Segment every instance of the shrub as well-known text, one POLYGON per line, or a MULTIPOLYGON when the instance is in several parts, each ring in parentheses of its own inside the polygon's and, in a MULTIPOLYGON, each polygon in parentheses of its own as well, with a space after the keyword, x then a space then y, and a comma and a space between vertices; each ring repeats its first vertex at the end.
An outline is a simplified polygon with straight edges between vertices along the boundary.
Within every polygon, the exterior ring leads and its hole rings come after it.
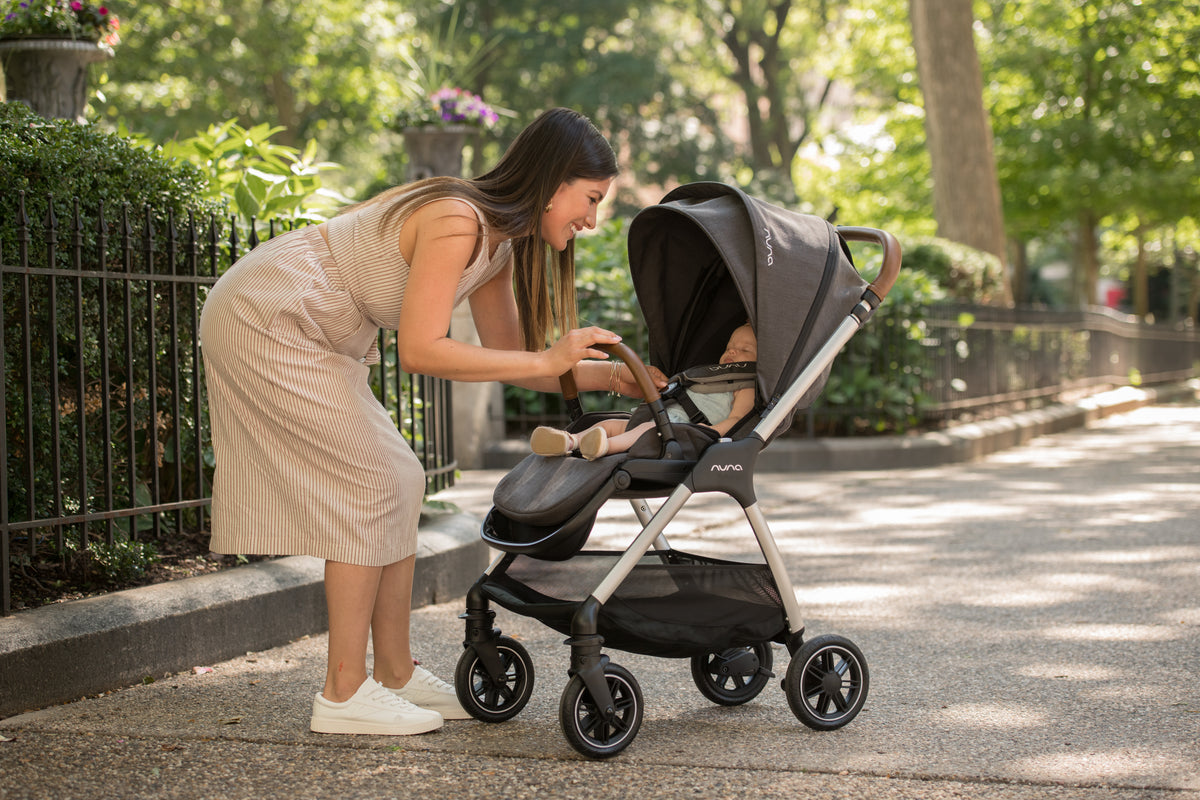
MULTIPOLYGON (((189 209, 204 217, 218 210, 218 205, 200 200, 208 184, 200 171, 190 164, 172 162, 126 138, 66 120, 45 120, 19 102, 0 104, 0 185, 6 188, 0 196, 0 216, 4 233, 0 242, 5 259, 11 261, 16 251, 12 227, 18 216, 19 191, 25 193, 25 212, 31 222, 41 224, 47 217, 49 195, 54 196, 56 216, 65 216, 72 198, 79 197, 89 215, 103 204, 106 215, 116 215, 125 204, 136 214, 147 204, 164 217, 171 211, 177 220, 185 220, 189 209)), ((94 241, 94 231, 84 232, 89 241, 94 241)))
POLYGON ((915 427, 922 419, 922 407, 927 401, 925 388, 929 347, 926 343, 926 321, 930 305, 943 297, 943 292, 931 275, 908 267, 906 254, 905 264, 888 296, 870 321, 858 331, 834 361, 826 388, 814 406, 814 416, 821 421, 814 432, 819 435, 841 435, 899 433, 915 427))
POLYGON ((997 256, 943 238, 929 237, 909 240, 904 243, 904 270, 924 272, 944 290, 948 298, 958 301, 988 305, 1001 302, 1004 296, 1004 279, 1002 265, 997 256))
MULTIPOLYGON (((207 182, 191 164, 175 164, 125 138, 72 122, 44 120, 19 103, 0 104, 0 202, 0 260, 19 269, 3 273, 4 356, 9 517, 13 520, 32 520, 105 507, 105 461, 124 484, 116 489, 115 503, 138 507, 171 499, 175 475, 190 470, 185 486, 195 479, 195 457, 185 458, 182 447, 194 454, 202 439, 193 402, 199 365, 178 356, 195 337, 191 316, 171 314, 180 305, 175 286, 143 280, 101 281, 85 273, 106 270, 144 272, 166 273, 166 224, 185 225, 190 211, 205 220, 217 207, 199 197, 207 182), (182 431, 173 431, 161 413, 177 390, 182 431), (127 208, 134 263, 126 266, 119 251, 127 208), (24 271, 24 267, 70 269, 78 265, 84 276, 24 271), (150 499, 146 482, 151 474, 161 475, 162 497, 150 499), (100 209, 108 225, 106 246, 101 250, 100 209), (27 224, 25 244, 18 235, 22 206, 27 224), (80 228, 75 229, 74 199, 78 197, 80 228), (97 345, 104 335, 114 345, 106 350, 97 345), (112 439, 99 434, 111 420, 112 439), (151 397, 159 402, 159 416, 152 415, 151 397), (126 344, 134 355, 123 358, 126 344)), ((132 541, 142 530, 132 518, 121 525, 94 525, 86 537, 75 528, 64 531, 29 530, 30 539, 15 543, 25 555, 54 548, 63 573, 125 574, 154 559, 154 550, 132 541)), ((178 289, 193 300, 196 287, 178 289)))

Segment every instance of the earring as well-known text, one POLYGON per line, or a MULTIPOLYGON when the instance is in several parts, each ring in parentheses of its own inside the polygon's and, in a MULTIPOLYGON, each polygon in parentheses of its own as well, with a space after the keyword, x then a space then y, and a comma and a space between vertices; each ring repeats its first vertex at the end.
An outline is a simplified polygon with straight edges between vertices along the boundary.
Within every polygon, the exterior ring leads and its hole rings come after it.
POLYGON ((547 203, 544 209, 545 212, 548 213, 552 210, 553 205, 552 200, 551 201, 547 203))

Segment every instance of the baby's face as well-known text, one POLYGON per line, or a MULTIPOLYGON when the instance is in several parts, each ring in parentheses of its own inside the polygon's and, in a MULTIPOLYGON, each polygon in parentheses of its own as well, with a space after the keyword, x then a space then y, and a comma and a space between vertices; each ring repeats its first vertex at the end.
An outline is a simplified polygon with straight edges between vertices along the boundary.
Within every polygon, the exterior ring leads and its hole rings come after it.
POLYGON ((718 363, 724 364, 757 360, 757 340, 752 328, 747 325, 738 328, 733 332, 718 363))

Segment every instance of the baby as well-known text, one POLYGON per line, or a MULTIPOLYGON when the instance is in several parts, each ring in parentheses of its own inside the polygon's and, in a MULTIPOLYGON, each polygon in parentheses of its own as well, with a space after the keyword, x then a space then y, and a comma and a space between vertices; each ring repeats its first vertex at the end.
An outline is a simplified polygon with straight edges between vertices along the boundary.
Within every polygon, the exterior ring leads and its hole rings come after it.
MULTIPOLYGON (((609 454, 625 452, 648 430, 656 425, 652 420, 627 428, 627 422, 621 418, 602 421, 576 435, 564 430, 543 426, 534 430, 530 439, 531 452, 544 456, 566 456, 577 448, 586 459, 593 460, 609 454)), ((753 410, 756 392, 752 386, 735 391, 711 394, 689 393, 692 400, 709 420, 721 419, 707 426, 723 437, 738 422, 753 410)), ((719 361, 724 364, 757 360, 757 338, 751 326, 747 323, 734 330, 719 361)), ((688 414, 678 403, 667 402, 668 417, 672 422, 685 423, 690 422, 688 414)))

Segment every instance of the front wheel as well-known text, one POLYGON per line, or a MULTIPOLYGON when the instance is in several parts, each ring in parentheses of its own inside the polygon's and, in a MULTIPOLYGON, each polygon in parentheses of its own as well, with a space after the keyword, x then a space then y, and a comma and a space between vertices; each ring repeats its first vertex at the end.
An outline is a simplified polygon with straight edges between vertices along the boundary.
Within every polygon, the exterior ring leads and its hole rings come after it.
POLYGON ((610 718, 604 715, 579 675, 573 675, 564 691, 560 704, 560 723, 567 740, 576 751, 587 757, 600 759, 614 756, 630 744, 637 734, 643 715, 643 701, 639 684, 628 670, 610 662, 605 667, 604 676, 613 699, 613 713, 610 718))
POLYGON ((531 658, 525 648, 517 641, 507 636, 500 636, 495 643, 502 670, 496 677, 491 675, 473 645, 468 645, 460 657, 455 674, 456 693, 465 710, 477 719, 487 722, 501 722, 512 718, 524 708, 531 696, 534 682, 534 672, 531 658))
POLYGON ((869 689, 869 675, 866 662, 859 648, 848 639, 835 635, 823 635, 804 643, 793 656, 784 679, 784 688, 789 705, 799 720, 812 729, 824 731, 835 730, 850 722, 863 707, 869 689))

